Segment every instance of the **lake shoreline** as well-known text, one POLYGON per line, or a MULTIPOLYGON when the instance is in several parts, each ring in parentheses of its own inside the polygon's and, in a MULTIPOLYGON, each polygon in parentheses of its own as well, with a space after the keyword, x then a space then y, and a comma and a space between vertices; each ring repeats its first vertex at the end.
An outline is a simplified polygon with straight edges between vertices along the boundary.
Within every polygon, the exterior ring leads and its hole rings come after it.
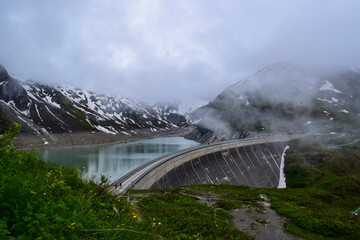
POLYGON ((37 135, 26 133, 21 133, 14 138, 13 142, 15 148, 22 150, 29 150, 34 149, 38 150, 45 149, 58 149, 81 148, 88 148, 98 146, 103 146, 124 143, 140 140, 164 137, 169 137, 184 136, 192 130, 191 126, 186 128, 176 128, 154 132, 149 129, 138 129, 125 132, 127 133, 111 134, 100 132, 90 132, 68 133, 45 134, 37 135))

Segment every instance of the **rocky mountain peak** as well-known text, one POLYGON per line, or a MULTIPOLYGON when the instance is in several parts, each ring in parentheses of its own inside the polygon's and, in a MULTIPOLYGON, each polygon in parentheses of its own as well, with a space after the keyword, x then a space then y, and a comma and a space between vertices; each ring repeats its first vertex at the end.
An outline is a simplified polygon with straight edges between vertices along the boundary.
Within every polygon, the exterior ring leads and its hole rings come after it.
POLYGON ((0 64, 0 81, 3 81, 9 77, 8 73, 4 67, 2 67, 4 66, 0 64))

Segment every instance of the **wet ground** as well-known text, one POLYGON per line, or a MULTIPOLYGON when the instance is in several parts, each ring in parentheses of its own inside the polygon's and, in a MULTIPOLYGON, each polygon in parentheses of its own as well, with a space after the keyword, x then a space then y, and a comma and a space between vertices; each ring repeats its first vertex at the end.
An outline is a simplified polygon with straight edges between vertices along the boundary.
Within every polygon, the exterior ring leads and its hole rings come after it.
POLYGON ((287 219, 279 215, 275 210, 271 208, 271 204, 269 198, 265 195, 261 195, 259 203, 264 207, 264 210, 259 211, 258 208, 251 206, 246 206, 235 210, 231 212, 233 217, 232 224, 241 231, 251 236, 257 240, 284 240, 301 239, 285 231, 284 225, 287 221, 287 219))

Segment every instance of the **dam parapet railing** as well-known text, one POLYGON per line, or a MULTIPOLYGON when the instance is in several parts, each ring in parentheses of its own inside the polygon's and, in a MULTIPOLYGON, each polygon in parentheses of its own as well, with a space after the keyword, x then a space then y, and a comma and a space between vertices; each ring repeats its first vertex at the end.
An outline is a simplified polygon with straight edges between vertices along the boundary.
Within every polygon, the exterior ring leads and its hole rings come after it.
POLYGON ((297 135, 285 135, 266 137, 231 140, 202 145, 186 149, 157 158, 134 169, 117 180, 113 182, 112 187, 116 184, 123 183, 130 180, 130 184, 123 184, 124 188, 120 190, 122 194, 131 188, 136 189, 149 189, 155 182, 166 174, 166 173, 190 160, 200 157, 207 154, 223 151, 235 148, 257 144, 262 144, 274 142, 283 142, 298 138, 301 138, 307 135, 303 134, 297 135), (140 171, 144 171, 134 179, 131 178, 140 171))

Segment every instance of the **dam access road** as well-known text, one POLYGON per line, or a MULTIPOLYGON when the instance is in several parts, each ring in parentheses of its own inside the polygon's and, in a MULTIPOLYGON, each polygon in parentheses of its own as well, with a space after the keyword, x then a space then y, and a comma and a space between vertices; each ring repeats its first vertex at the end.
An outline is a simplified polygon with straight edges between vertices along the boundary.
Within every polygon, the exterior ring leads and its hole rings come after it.
POLYGON ((149 162, 133 170, 112 183, 110 187, 116 194, 123 194, 130 189, 166 189, 189 184, 221 184, 244 185, 252 187, 277 187, 280 179, 280 172, 281 158, 285 148, 290 140, 303 137, 305 135, 287 135, 262 138, 242 139, 219 142, 187 149, 160 157, 149 162))

